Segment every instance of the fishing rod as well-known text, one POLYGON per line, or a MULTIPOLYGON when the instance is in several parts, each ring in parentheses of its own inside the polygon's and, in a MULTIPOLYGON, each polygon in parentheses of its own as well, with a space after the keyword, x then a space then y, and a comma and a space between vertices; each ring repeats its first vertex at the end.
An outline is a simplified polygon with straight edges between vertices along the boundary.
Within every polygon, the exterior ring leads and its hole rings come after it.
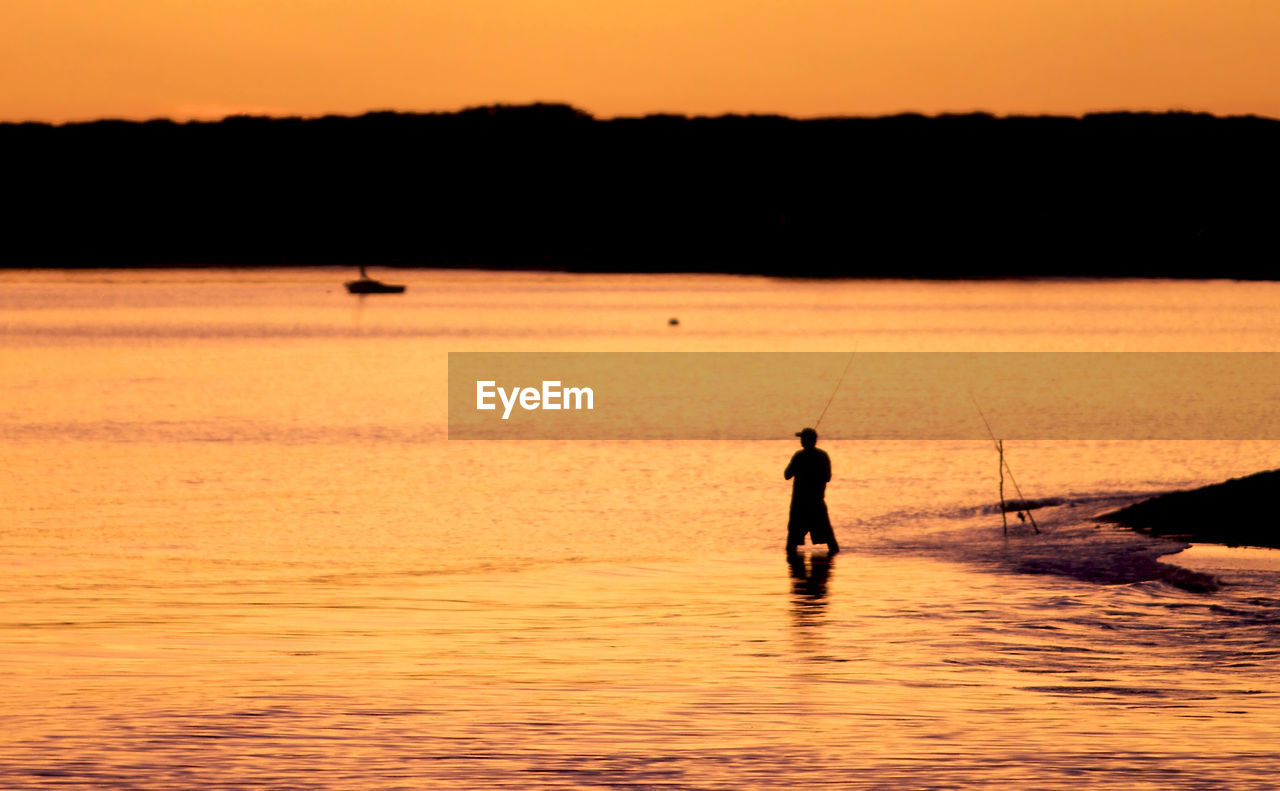
MULTIPOLYGON (((1031 523, 1036 534, 1040 534, 1041 532, 1028 505, 1028 502, 1022 493, 1014 475, 1003 453, 1002 441, 997 439, 982 409, 971 391, 969 395, 983 422, 1000 456, 1002 471, 1007 471, 1010 479, 1020 500, 1023 507, 1018 513, 1025 512, 1031 523)), ((1005 508, 1002 495, 1002 519, 1005 512, 1005 508)))
POLYGON ((821 422, 840 388, 850 368, 856 353, 856 343, 854 349, 850 354, 849 358, 830 396, 819 417, 815 422, 813 426, 815 430, 821 422))

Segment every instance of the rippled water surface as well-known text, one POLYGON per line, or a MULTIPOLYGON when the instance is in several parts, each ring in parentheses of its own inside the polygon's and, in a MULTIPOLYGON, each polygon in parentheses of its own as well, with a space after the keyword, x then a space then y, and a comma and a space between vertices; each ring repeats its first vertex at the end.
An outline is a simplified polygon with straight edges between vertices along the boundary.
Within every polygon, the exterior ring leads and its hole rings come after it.
POLYGON ((1262 551, 1190 550, 1186 567, 1219 578, 1219 590, 1201 594, 1126 572, 1171 549, 1088 520, 1116 500, 1280 466, 1276 442, 1023 442, 1006 447, 1026 495, 1060 501, 1038 512, 1044 536, 1016 525, 1006 541, 994 511, 996 462, 987 442, 823 442, 836 466, 828 500, 845 553, 830 559, 819 550, 790 565, 781 552, 789 490, 780 476, 793 442, 451 442, 446 439, 445 360, 448 351, 946 351, 1280 351, 1280 288, 1270 283, 820 283, 731 278, 401 272, 385 278, 410 285, 404 296, 354 298, 340 291, 345 271, 315 271, 0 272, 0 426, 5 454, 0 505, 0 787, 9 788, 861 788, 1267 788, 1280 770, 1280 567, 1262 551))

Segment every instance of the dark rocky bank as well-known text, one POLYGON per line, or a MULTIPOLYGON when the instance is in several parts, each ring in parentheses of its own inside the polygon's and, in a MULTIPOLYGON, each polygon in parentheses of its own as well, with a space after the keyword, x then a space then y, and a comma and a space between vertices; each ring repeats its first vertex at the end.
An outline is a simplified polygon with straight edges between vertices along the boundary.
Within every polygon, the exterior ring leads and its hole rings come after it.
POLYGON ((1214 543, 1232 546, 1250 546, 1280 548, 1280 522, 1276 514, 1276 497, 1280 490, 1280 470, 1272 470, 1195 489, 1164 494, 1103 515, 1100 519, 1125 525, 1152 536, 1171 538, 1189 542, 1214 543))

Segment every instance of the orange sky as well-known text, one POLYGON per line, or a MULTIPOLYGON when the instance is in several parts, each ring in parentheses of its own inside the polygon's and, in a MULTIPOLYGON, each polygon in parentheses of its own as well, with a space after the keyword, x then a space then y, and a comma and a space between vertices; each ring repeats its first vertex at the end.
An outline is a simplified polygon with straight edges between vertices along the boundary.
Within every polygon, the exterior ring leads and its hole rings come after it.
POLYGON ((1077 113, 1102 109, 1185 109, 1280 116, 1280 3, 1275 0, 0 0, 0 120, 63 120, 102 117, 216 117, 235 112, 286 114, 358 113, 370 109, 433 110, 499 102, 564 101, 604 117, 663 111, 687 113, 779 112, 798 116, 987 110, 999 113, 1077 113))

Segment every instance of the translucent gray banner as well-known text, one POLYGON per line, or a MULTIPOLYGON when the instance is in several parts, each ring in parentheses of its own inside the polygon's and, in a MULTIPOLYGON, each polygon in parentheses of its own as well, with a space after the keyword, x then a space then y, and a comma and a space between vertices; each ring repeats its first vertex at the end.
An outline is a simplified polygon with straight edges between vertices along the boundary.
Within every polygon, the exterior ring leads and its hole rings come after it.
POLYGON ((826 439, 1095 439, 1135 440, 1238 439, 1280 439, 1280 353, 449 353, 449 439, 787 439, 804 426, 815 426, 826 439))

